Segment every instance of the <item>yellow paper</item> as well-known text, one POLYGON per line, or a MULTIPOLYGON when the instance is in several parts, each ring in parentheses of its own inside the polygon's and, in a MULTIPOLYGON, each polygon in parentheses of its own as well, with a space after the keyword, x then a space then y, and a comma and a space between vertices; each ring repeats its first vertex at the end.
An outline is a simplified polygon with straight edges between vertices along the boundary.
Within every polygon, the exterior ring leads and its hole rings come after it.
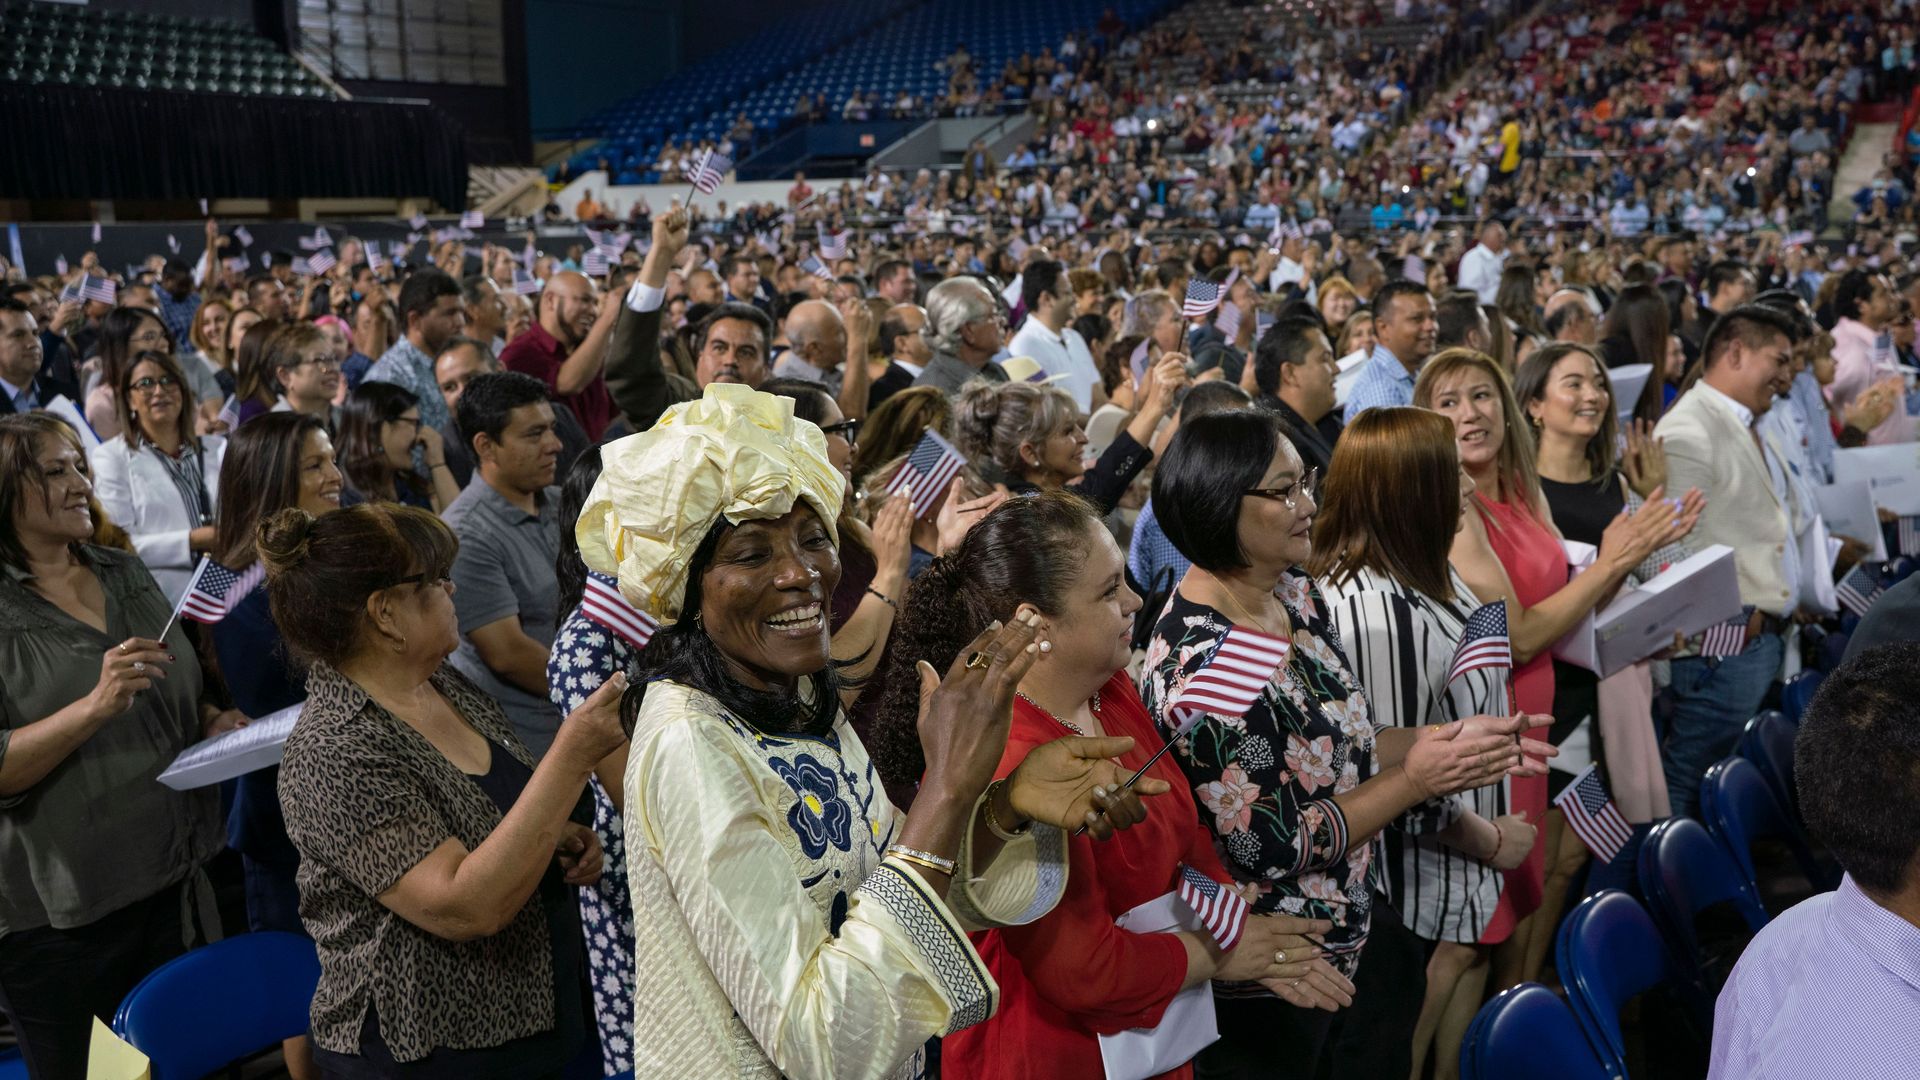
POLYGON ((96 1016, 93 1021, 87 1073, 88 1080, 150 1080, 151 1070, 149 1059, 115 1033, 96 1016))

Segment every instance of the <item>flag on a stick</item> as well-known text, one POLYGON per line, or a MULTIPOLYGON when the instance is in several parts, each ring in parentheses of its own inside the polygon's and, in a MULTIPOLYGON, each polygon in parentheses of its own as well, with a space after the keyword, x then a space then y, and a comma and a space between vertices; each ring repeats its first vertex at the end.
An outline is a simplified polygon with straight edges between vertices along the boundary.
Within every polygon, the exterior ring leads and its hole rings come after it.
POLYGON ((965 456, 936 432, 929 428, 886 487, 886 493, 891 496, 905 492, 916 517, 923 516, 931 511, 945 494, 953 479, 967 463, 965 456))
POLYGON ((80 283, 78 292, 81 299, 111 305, 117 302, 117 284, 113 279, 106 277, 98 277, 85 273, 80 283))
POLYGON ((237 573, 203 556, 203 566, 183 598, 181 614, 202 623, 219 623, 249 593, 264 581, 264 563, 257 561, 245 571, 237 573))
POLYGON ((1274 673, 1285 663, 1292 647, 1288 640, 1237 624, 1228 631, 1209 658, 1187 680, 1167 706, 1167 714, 1173 721, 1173 737, 1183 734, 1204 716, 1243 717, 1252 708, 1273 678, 1274 673))
POLYGON ((338 260, 332 251, 328 249, 320 249, 307 259, 309 268, 314 275, 324 275, 338 265, 338 260))
POLYGON ((585 253, 582 260, 582 270, 590 276, 603 276, 610 272, 608 256, 596 246, 585 253))
POLYGON ((1181 900, 1189 906, 1199 918, 1203 926, 1224 951, 1232 951, 1244 927, 1249 908, 1245 900, 1229 887, 1183 864, 1178 891, 1181 900))
POLYGON ((824 259, 836 261, 847 257, 851 241, 851 231, 829 233, 822 227, 819 233, 819 253, 824 259))
POLYGON ((1184 301, 1183 314, 1185 318, 1200 318, 1210 313, 1220 304, 1221 292, 1218 284, 1203 280, 1194 280, 1189 282, 1184 301))
POLYGON ((826 280, 832 280, 833 276, 831 269, 816 256, 809 255, 798 264, 800 269, 813 276, 826 280))
POLYGON ((589 571, 581 603, 581 613, 590 621, 616 635, 637 651, 644 648, 658 628, 657 620, 636 608, 619 590, 616 577, 595 571, 589 571))
POLYGON ((477 210, 465 211, 460 220, 461 227, 469 229, 479 229, 484 227, 485 221, 483 213, 477 210))
POLYGON ((732 162, 730 158, 711 148, 695 163, 689 162, 684 174, 696 191, 706 194, 713 194, 723 181, 725 173, 732 168, 732 162))
POLYGON ((1864 616, 1883 590, 1878 575, 1874 574, 1867 564, 1862 563, 1857 565, 1835 585, 1836 598, 1845 609, 1859 616, 1864 616))
POLYGON ((1568 825, 1590 849, 1599 863, 1611 862, 1631 839, 1632 829, 1622 816, 1597 770, 1597 765, 1590 765, 1553 801, 1564 813, 1568 825))
POLYGON ((541 291, 542 283, 523 267, 515 266, 512 275, 512 292, 521 295, 534 295, 541 291))

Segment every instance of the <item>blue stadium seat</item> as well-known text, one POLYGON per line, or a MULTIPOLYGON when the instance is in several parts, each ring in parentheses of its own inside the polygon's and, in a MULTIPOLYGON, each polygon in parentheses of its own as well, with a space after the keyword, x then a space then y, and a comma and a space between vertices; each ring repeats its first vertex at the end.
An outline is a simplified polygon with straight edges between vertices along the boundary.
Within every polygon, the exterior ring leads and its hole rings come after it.
POLYGON ((1710 1005, 1694 983, 1682 972, 1646 910, 1626 892, 1609 888, 1588 898, 1576 906, 1561 925, 1556 947, 1556 964, 1573 1010, 1608 1070, 1608 1075, 1624 1079, 1627 1075, 1627 1047, 1620 1019, 1621 1008, 1643 993, 1662 988, 1671 991, 1698 1030, 1711 1030, 1710 1005))
POLYGON ((1466 1033, 1461 1050, 1460 1075, 1463 1080, 1607 1080, 1605 1065, 1567 1003, 1551 990, 1539 983, 1527 982, 1504 991, 1479 1010, 1466 1033))
POLYGON ((114 1018, 113 1029, 152 1060, 152 1080, 198 1080, 230 1063, 308 1031, 310 1003, 321 972, 313 941, 284 931, 238 935, 186 953, 150 973, 123 1000, 114 1018))
POLYGON ((1736 748, 1736 755, 1753 762, 1766 778, 1776 797, 1798 820, 1798 806, 1793 770, 1794 739, 1797 733, 1796 725, 1778 710, 1766 710, 1754 716, 1745 727, 1736 748))
POLYGON ((1698 916, 1712 906, 1727 902, 1744 920, 1749 930, 1756 933, 1770 920, 1753 883, 1748 880, 1730 855, 1699 822, 1686 818, 1670 818, 1657 825, 1639 851, 1638 874, 1642 895, 1676 958, 1694 981, 1711 993, 1714 988, 1695 925, 1698 916))
POLYGON ((0 1051, 0 1080, 28 1080, 28 1076, 24 1062, 18 1050, 9 1049, 4 1051, 0 1051))
POLYGON ((1838 886, 1839 874, 1816 858, 1809 841, 1773 793, 1757 766, 1742 757, 1723 759, 1708 770, 1700 790, 1702 815, 1710 831, 1732 854, 1758 895, 1762 895, 1752 853, 1755 840, 1773 840, 1787 847, 1801 871, 1816 889, 1827 890, 1838 886))
POLYGON ((1787 681, 1782 690, 1782 703, 1785 714, 1793 723, 1798 724, 1803 717, 1807 706, 1811 701, 1823 678, 1823 674, 1816 671, 1803 671, 1787 681))

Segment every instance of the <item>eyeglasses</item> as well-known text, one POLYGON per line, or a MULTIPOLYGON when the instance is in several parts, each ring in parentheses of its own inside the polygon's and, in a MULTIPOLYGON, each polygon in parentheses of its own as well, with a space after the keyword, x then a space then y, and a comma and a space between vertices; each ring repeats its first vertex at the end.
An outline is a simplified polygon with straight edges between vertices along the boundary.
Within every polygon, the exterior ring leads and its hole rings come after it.
POLYGON ((1320 480, 1320 470, 1315 468, 1310 470, 1295 483, 1281 487, 1269 488, 1253 488, 1243 491, 1244 495, 1264 498, 1283 502, 1291 509, 1298 509, 1298 498, 1302 495, 1318 504, 1318 487, 1320 480))
POLYGON ((424 572, 402 578, 395 582, 389 588, 396 588, 407 585, 415 585, 423 587, 434 585, 444 588, 452 584, 451 579, 447 573, 432 573, 424 572))
POLYGON ((129 385, 133 391, 144 394, 152 394, 159 390, 173 389, 180 385, 180 380, 172 375, 168 374, 157 377, 145 377, 134 381, 129 385))
POLYGON ((328 357, 326 358, 312 358, 301 361, 294 367, 311 366, 322 372, 333 371, 338 371, 342 368, 340 361, 334 358, 328 357))
POLYGON ((857 419, 848 419, 836 424, 822 426, 820 429, 824 435, 839 435, 850 444, 856 441, 861 421, 857 419))

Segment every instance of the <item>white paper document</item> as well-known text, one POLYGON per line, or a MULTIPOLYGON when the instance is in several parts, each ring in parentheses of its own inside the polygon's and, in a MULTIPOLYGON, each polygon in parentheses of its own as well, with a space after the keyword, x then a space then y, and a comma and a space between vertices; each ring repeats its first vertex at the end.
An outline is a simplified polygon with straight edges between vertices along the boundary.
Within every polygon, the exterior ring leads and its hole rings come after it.
POLYGON ((1609 369, 1607 375, 1611 381, 1613 402, 1620 424, 1625 425, 1630 421, 1636 404, 1652 372, 1652 364, 1629 364, 1609 369))
POLYGON ((1870 485, 1865 480, 1816 487, 1815 491, 1820 515, 1825 518, 1832 535, 1855 540, 1869 547, 1867 558, 1874 561, 1886 561, 1889 557, 1882 528, 1876 512, 1870 485))
POLYGON ((1336 405, 1344 407, 1353 386, 1370 355, 1364 352, 1356 351, 1337 360, 1337 372, 1335 382, 1336 405))
POLYGON ((62 395, 56 395, 42 406, 42 410, 61 418, 76 430, 85 450, 89 453, 100 445, 101 441, 75 403, 62 395))
POLYGON ((1920 514, 1920 443, 1899 443, 1895 444, 1839 449, 1834 455, 1834 478, 1837 484, 1864 482, 1869 484, 1875 505, 1902 515, 1920 514))
POLYGON ((1799 550, 1799 603, 1801 607, 1826 615, 1836 615, 1839 609, 1832 569, 1835 556, 1841 548, 1840 541, 1833 539, 1823 516, 1816 515, 1808 527, 1796 540, 1799 550))
POLYGON ((285 743, 304 707, 302 702, 253 721, 244 727, 188 747, 157 778, 164 784, 176 790, 189 790, 210 785, 279 763, 285 743))
MULTIPOLYGON (((1107 1080, 1144 1080, 1179 1067, 1219 1038, 1211 982, 1203 982, 1178 993, 1163 1012, 1161 1023, 1153 1028, 1140 1028, 1098 1037, 1107 1080)), ((1204 930, 1198 917, 1175 890, 1131 909, 1115 920, 1117 926, 1132 933, 1150 933, 1204 930)))
POLYGON ((1607 677, 1672 645, 1675 635, 1690 636, 1739 614, 1742 608, 1733 550, 1725 545, 1712 545, 1672 566, 1639 587, 1624 586, 1611 604, 1574 627, 1554 648, 1554 655, 1607 677))

